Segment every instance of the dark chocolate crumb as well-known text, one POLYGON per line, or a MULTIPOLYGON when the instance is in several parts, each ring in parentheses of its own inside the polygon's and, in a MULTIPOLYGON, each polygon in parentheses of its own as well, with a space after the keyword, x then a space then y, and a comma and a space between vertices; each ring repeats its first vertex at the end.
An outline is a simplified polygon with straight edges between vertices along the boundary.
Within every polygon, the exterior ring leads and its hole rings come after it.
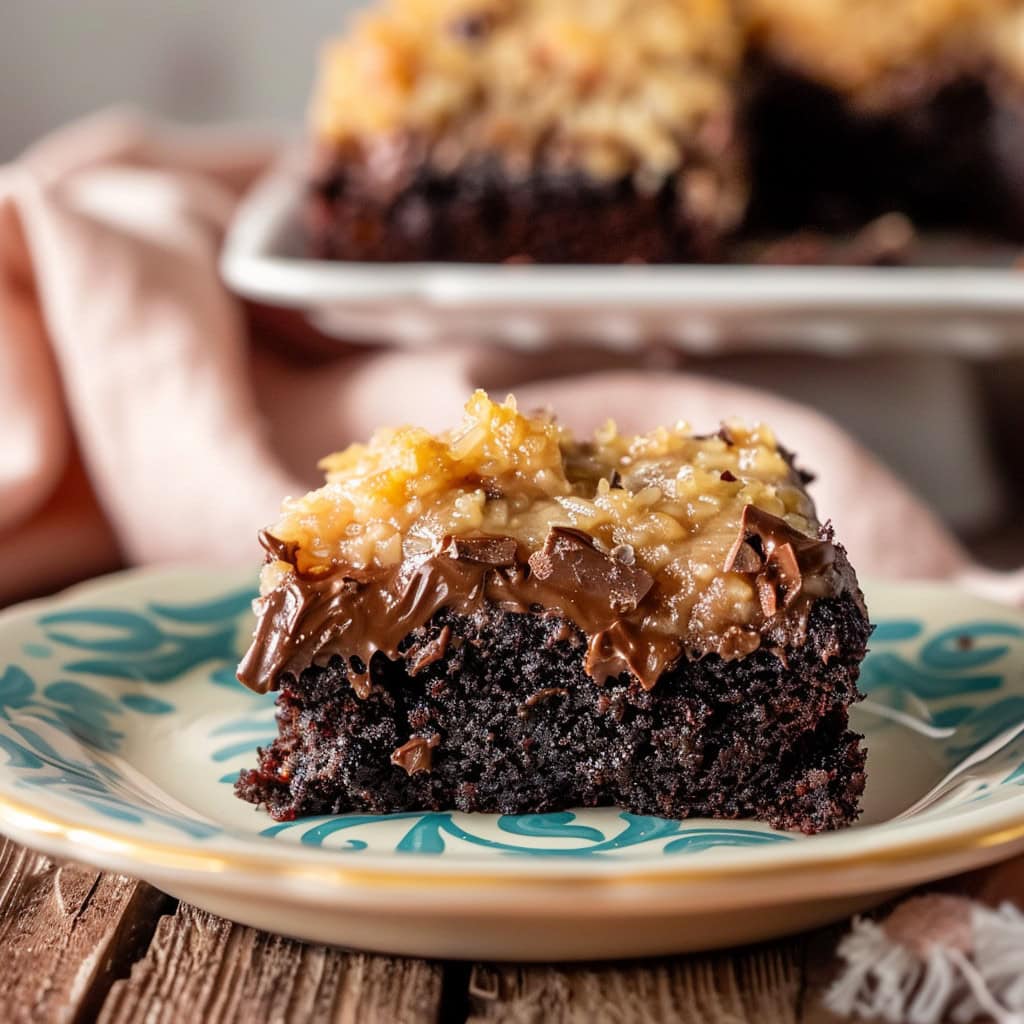
POLYGON ((568 690, 564 687, 546 687, 535 692, 528 697, 518 708, 517 713, 520 717, 526 716, 531 709, 555 696, 568 697, 568 690))

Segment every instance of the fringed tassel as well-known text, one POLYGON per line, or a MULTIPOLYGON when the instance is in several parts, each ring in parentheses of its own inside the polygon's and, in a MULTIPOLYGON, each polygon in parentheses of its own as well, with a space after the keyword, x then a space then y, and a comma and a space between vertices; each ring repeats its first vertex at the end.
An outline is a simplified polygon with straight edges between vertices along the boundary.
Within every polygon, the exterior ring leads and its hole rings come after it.
POLYGON ((931 895, 909 899, 881 923, 858 918, 837 949, 845 967, 824 998, 829 1009, 840 1015, 882 1020, 895 1024, 936 1024, 948 1020, 961 1024, 988 1019, 998 1024, 1024 1024, 1024 915, 1007 903, 994 910, 955 896, 931 895))

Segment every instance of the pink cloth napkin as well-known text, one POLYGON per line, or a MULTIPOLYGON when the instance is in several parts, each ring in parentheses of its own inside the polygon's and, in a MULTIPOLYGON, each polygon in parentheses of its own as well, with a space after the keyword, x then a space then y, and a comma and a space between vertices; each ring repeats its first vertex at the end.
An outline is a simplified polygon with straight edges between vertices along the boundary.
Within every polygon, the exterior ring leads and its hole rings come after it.
POLYGON ((549 403, 573 427, 584 431, 612 416, 629 431, 684 417, 700 429, 713 429, 724 415, 766 420, 818 475, 813 493, 863 576, 950 578, 1020 599, 1024 578, 980 571, 936 519, 893 475, 825 417, 769 394, 686 373, 638 372, 621 356, 593 354, 582 368, 579 354, 527 356, 463 349, 390 353, 318 340, 297 316, 245 306, 226 291, 217 274, 218 247, 239 195, 274 155, 273 143, 229 134, 167 129, 125 112, 110 112, 71 126, 39 144, 0 172, 0 552, 7 571, 0 576, 0 602, 118 565, 183 560, 257 564, 256 530, 274 518, 281 499, 316 482, 315 459, 367 434, 378 425, 409 421, 435 428, 455 423, 469 389, 514 390, 524 408, 549 403))

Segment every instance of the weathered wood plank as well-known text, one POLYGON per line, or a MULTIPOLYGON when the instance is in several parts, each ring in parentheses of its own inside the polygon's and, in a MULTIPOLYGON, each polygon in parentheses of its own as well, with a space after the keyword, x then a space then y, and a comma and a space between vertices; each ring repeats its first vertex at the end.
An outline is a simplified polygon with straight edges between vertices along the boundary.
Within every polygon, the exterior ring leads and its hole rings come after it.
POLYGON ((682 1024, 737 1024, 748 1021, 764 1024, 795 1024, 802 981, 802 960, 798 943, 785 943, 726 954, 683 957, 630 964, 552 967, 544 966, 474 966, 469 981, 469 1023, 474 1024, 497 1021, 513 1024, 539 1024, 555 1021, 619 1024, 670 1022, 682 1024))
POLYGON ((800 1003, 799 1024, 847 1024, 844 1020, 827 1009, 823 1002, 824 995, 835 979, 841 965, 835 954, 835 948, 849 925, 845 924, 822 930, 808 936, 804 944, 804 983, 800 1003))
POLYGON ((136 963, 129 976, 113 985, 100 1017, 101 1024, 158 1024, 185 1021, 202 1021, 206 1024, 320 1022, 411 1024, 437 1021, 442 993, 442 966, 421 961, 346 952, 298 942, 231 923, 182 903, 174 916, 162 918, 145 957, 136 963))
POLYGON ((170 899, 147 885, 76 864, 60 864, 3 839, 0 856, 0 1017, 10 1022, 71 1022, 93 1019, 113 981, 128 970, 128 966, 148 941, 161 912, 172 904, 170 899))

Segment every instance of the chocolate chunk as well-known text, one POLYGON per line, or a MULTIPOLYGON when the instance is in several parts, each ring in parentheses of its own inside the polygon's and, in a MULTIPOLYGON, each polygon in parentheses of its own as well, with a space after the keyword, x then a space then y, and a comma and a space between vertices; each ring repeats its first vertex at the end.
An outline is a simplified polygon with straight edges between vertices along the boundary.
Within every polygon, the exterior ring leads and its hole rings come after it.
POLYGON ((778 597, 776 589, 772 582, 766 575, 762 574, 757 579, 756 584, 758 596, 765 617, 770 618, 775 615, 778 609, 778 597))
POLYGON ((373 690, 373 686, 369 671, 358 673, 353 671, 349 675, 349 681, 357 697, 361 700, 367 700, 370 696, 373 690))
POLYGON ((430 772, 432 765, 432 751, 440 744, 440 735, 435 733, 428 738, 416 735, 393 751, 390 758, 391 763, 404 769, 407 775, 411 776, 421 772, 430 772))
POLYGON ((588 534, 571 528, 555 526, 550 529, 542 550, 530 556, 529 565, 534 576, 559 591, 571 593, 607 594, 610 607, 618 614, 624 614, 635 609, 654 584, 653 577, 642 568, 618 562, 599 551, 588 534))
POLYGON ((517 544, 514 538, 505 536, 491 536, 469 537, 445 536, 442 545, 442 554, 457 561, 475 564, 499 567, 512 566, 516 561, 517 544))
POLYGON ((792 542, 774 547, 772 564, 779 583, 784 594, 783 604, 787 608, 796 599, 802 586, 802 573, 792 542))
POLYGON ((754 583, 765 618, 771 619, 783 609, 790 609, 804 590, 804 575, 821 575, 832 571, 835 555, 834 547, 828 540, 804 536, 782 519, 749 504, 743 510, 739 534, 724 562, 724 571, 740 572, 755 576, 754 583))
POLYGON ((750 654, 760 646, 761 638, 758 632, 736 626, 730 626, 723 633, 719 645, 719 655, 726 660, 731 660, 735 658, 745 657, 750 654))
POLYGON ((742 513, 739 533, 725 560, 724 571, 755 571, 765 562, 771 560, 776 550, 789 543, 794 562, 787 561, 787 568, 797 561, 796 552, 798 544, 807 547, 820 547, 823 542, 803 535, 788 524, 785 520, 764 511, 752 504, 746 504, 742 513), (749 562, 749 557, 741 553, 744 546, 749 547, 758 558, 758 565, 753 569, 733 568, 738 558, 749 562))
POLYGON ((557 619, 556 623, 553 631, 546 640, 545 646, 551 647, 556 644, 568 642, 574 640, 574 632, 568 621, 564 619, 557 619))
POLYGON ((720 473, 720 479, 725 482, 736 482, 737 478, 730 470, 726 469, 720 473))
POLYGON ((722 570, 728 572, 755 573, 763 567, 763 557, 757 552, 753 545, 741 534, 734 543, 727 556, 722 570))
POLYGON ((446 624, 438 636, 428 643, 410 650, 406 654, 409 676, 414 677, 427 666, 436 662, 442 658, 446 652, 451 636, 451 629, 446 624))
POLYGON ((334 564, 324 564, 314 563, 303 567, 299 561, 299 543, 294 541, 284 541, 266 530, 262 530, 258 535, 259 544, 268 552, 268 561, 277 560, 289 564, 298 578, 311 581, 330 576, 339 576, 339 570, 349 590, 357 589, 358 585, 374 580, 379 574, 375 570, 334 564))
POLYGON ((618 470, 613 470, 609 483, 611 489, 622 489, 622 480, 621 475, 618 470))

